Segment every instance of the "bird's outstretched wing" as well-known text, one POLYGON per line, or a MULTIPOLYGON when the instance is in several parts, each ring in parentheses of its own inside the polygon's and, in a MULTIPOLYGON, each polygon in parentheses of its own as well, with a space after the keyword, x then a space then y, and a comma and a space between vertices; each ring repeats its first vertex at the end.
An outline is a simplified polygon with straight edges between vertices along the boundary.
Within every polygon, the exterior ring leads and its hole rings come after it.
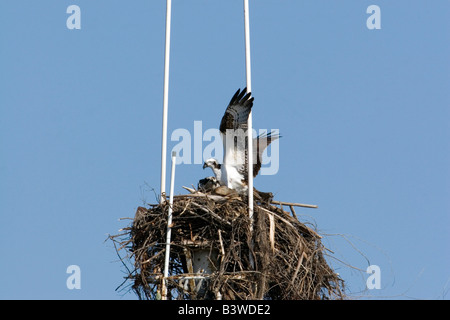
POLYGON ((226 134, 226 130, 229 129, 235 130, 240 129, 247 130, 247 122, 253 103, 254 98, 252 97, 250 92, 247 93, 247 89, 245 87, 241 92, 239 88, 230 101, 230 102, 221 121, 219 129, 222 134, 226 134))
POLYGON ((246 181, 246 162, 248 145, 247 133, 248 127, 247 123, 253 104, 254 99, 245 87, 241 92, 240 88, 231 99, 223 117, 219 128, 222 137, 224 149, 224 165, 231 170, 227 171, 228 179, 240 180, 236 175, 233 179, 233 174, 241 174, 246 181), (231 168, 235 168, 234 172, 231 168))
MULTIPOLYGON (((276 140, 281 137, 278 132, 272 131, 268 133, 266 132, 253 139, 253 177, 256 177, 260 170, 262 165, 262 158, 264 150, 269 146, 271 142, 276 140)), ((248 150, 247 143, 245 143, 245 150, 243 154, 244 158, 241 165, 237 168, 239 173, 243 175, 245 181, 248 181, 248 150)))
POLYGON ((253 139, 253 163, 254 161, 253 170, 253 177, 257 177, 256 176, 261 168, 262 162, 262 156, 265 149, 269 146, 271 142, 280 138, 281 137, 278 132, 274 132, 272 131, 268 133, 264 133, 253 139))

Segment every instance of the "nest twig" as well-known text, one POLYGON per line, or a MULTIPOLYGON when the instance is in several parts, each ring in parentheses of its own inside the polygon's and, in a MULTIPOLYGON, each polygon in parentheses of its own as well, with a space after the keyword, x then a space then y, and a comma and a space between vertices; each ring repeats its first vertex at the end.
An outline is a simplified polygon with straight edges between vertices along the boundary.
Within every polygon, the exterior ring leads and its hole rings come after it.
MULTIPOLYGON (((333 271, 324 258, 324 247, 318 233, 295 218, 294 203, 287 203, 293 212, 292 216, 280 208, 268 203, 255 203, 253 220, 249 219, 247 203, 239 198, 233 198, 197 193, 174 197, 172 212, 172 233, 169 272, 167 283, 168 299, 300 299, 345 299, 342 279, 333 271), (209 259, 213 268, 208 274, 192 272, 192 253, 199 249, 209 252, 209 259)), ((139 207, 130 227, 125 228, 123 234, 109 237, 117 243, 116 250, 126 250, 134 268, 127 268, 129 273, 125 281, 132 281, 132 288, 140 299, 160 299, 164 265, 167 222, 169 203, 165 202, 147 208, 139 207)))

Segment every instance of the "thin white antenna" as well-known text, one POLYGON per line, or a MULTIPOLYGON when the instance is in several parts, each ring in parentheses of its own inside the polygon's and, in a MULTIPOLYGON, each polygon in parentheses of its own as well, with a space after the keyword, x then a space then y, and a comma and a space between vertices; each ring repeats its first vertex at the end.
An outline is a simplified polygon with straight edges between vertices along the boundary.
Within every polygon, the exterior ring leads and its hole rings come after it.
MULTIPOLYGON (((250 112, 247 124, 248 154, 247 158, 248 158, 248 212, 250 220, 250 231, 253 232, 253 215, 254 211, 253 198, 253 146, 252 123, 252 112, 250 112)), ((244 16, 245 38, 245 50, 246 72, 247 92, 252 92, 251 83, 251 70, 250 47, 250 39, 249 16, 249 4, 248 0, 244 0, 244 16)), ((252 253, 251 255, 250 253, 249 258, 251 266, 255 267, 255 264, 252 253)), ((254 244, 252 240, 252 247, 254 244)))
POLYGON ((174 150, 172 154, 171 179, 168 214, 167 228, 166 239, 165 262, 164 269, 164 273, 162 299, 165 300, 167 299, 167 283, 166 283, 168 275, 170 255, 171 230, 172 221, 173 203, 174 189, 175 175, 176 157, 176 153, 174 150))
MULTIPOLYGON (((250 219, 253 219, 253 146, 252 123, 252 113, 250 112, 248 119, 248 132, 247 130, 248 138, 248 199, 249 215, 250 219)), ((251 92, 251 70, 250 47, 250 40, 249 17, 249 4, 248 0, 244 0, 244 14, 245 36, 245 49, 246 72, 247 92, 251 92)))
POLYGON ((165 46, 165 53, 164 74, 163 109, 162 132, 161 166, 160 203, 163 203, 165 198, 166 180, 166 164, 167 142, 167 129, 168 107, 169 78, 169 68, 170 46, 171 22, 171 0, 167 0, 166 7, 166 23, 165 46))

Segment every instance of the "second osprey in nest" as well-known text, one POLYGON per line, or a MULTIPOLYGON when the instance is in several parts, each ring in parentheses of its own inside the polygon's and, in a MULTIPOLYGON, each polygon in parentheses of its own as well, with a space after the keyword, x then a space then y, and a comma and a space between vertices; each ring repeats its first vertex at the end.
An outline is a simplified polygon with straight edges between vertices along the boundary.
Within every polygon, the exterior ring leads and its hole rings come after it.
MULTIPOLYGON (((239 88, 232 98, 221 121, 219 128, 223 143, 224 156, 222 164, 213 158, 207 159, 202 168, 211 167, 219 184, 235 190, 240 194, 246 194, 248 191, 248 156, 247 121, 252 108, 254 99, 245 87, 241 92, 239 88)), ((260 135, 252 140, 253 146, 253 177, 256 177, 261 167, 262 154, 269 144, 280 137, 278 134, 273 134, 271 132, 260 135)))

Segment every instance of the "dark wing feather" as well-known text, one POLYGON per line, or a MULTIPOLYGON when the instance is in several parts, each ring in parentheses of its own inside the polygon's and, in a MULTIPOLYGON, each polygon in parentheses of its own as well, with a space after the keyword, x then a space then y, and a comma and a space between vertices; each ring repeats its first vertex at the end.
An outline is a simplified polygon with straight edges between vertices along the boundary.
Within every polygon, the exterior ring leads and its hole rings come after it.
MULTIPOLYGON (((282 137, 278 133, 273 131, 268 133, 264 133, 253 139, 253 163, 254 161, 253 170, 253 177, 256 177, 260 170, 262 165, 262 156, 265 149, 269 146, 271 142, 282 137)), ((245 142, 245 163, 241 165, 238 169, 239 173, 241 173, 244 177, 244 181, 247 182, 248 180, 248 150, 247 139, 245 142)))
POLYGON ((242 129, 246 130, 248 118, 252 107, 254 98, 252 97, 250 91, 248 94, 246 87, 241 92, 239 88, 230 101, 230 102, 221 121, 219 130, 222 134, 226 134, 226 129, 242 129))
POLYGON ((254 164, 253 169, 253 177, 256 177, 261 167, 262 163, 262 156, 264 151, 271 142, 282 137, 277 133, 270 131, 272 132, 262 134, 258 136, 259 137, 253 139, 253 160, 254 164))

